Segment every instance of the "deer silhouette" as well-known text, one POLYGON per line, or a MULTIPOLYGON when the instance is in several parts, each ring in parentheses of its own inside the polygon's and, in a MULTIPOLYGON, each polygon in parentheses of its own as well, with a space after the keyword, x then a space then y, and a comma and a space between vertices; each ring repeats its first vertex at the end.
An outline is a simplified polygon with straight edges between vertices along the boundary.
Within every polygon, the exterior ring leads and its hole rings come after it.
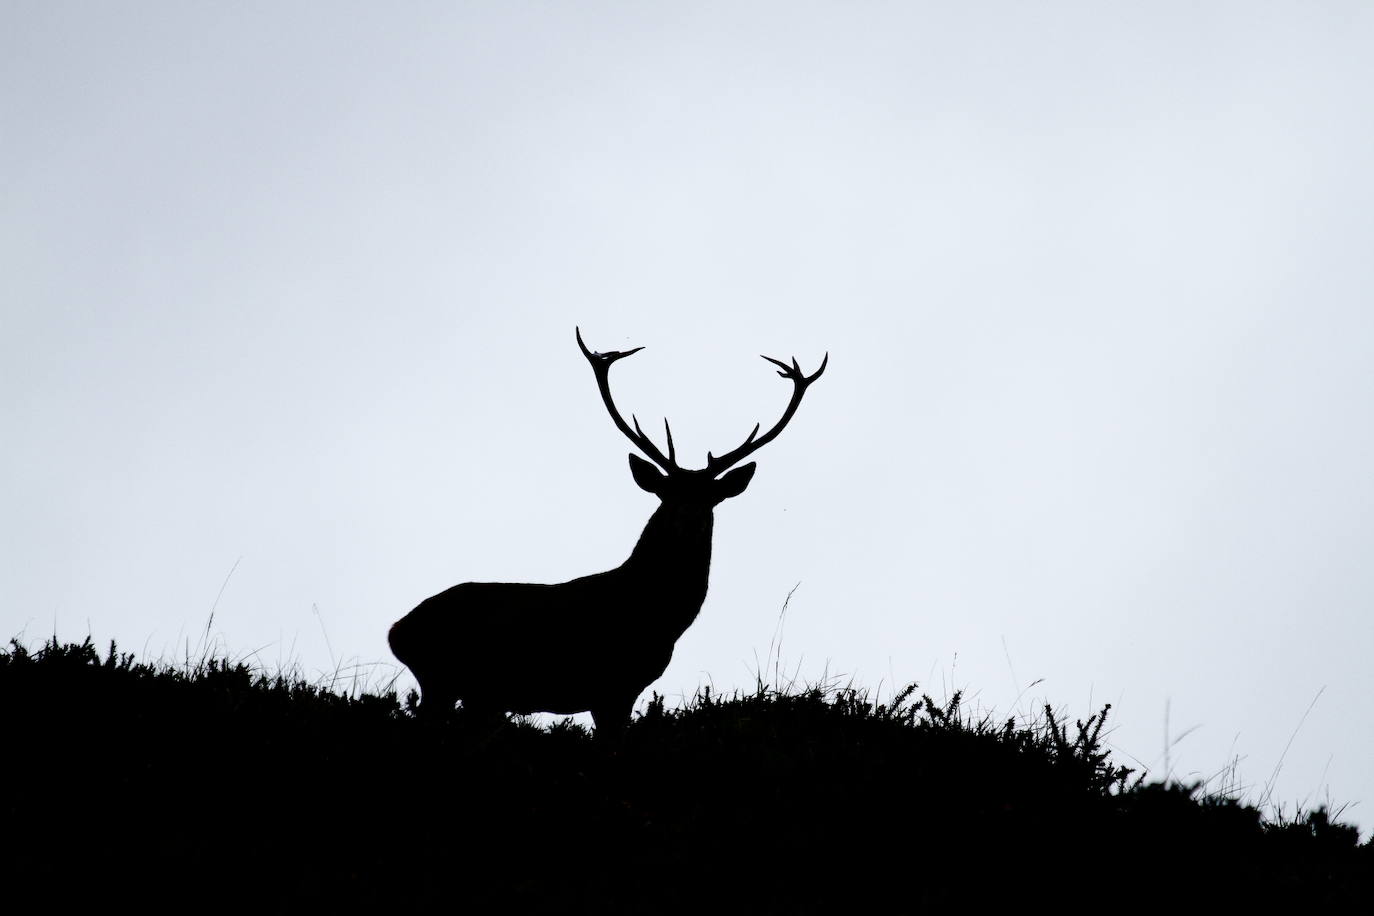
POLYGON ((661 499, 628 559, 615 569, 556 584, 467 582, 428 598, 390 628, 388 642, 395 656, 411 670, 421 687, 421 713, 448 715, 460 699, 465 715, 498 720, 505 712, 591 713, 598 734, 618 732, 627 723, 639 694, 663 673, 671 659, 675 643, 697 617, 707 592, 715 505, 744 491, 755 473, 756 464, 734 465, 775 438, 793 417, 807 389, 826 370, 828 352, 815 374, 806 376, 794 358, 791 364, 765 356, 793 386, 791 398, 779 421, 761 437, 758 423, 741 446, 717 458, 708 451, 704 469, 679 467, 668 420, 664 420, 668 454, 663 454, 632 417, 628 425, 613 402, 609 384, 610 366, 644 348, 600 353, 588 349, 576 328, 577 343, 593 369, 602 400, 617 428, 653 463, 631 453, 628 460, 635 483, 661 499))

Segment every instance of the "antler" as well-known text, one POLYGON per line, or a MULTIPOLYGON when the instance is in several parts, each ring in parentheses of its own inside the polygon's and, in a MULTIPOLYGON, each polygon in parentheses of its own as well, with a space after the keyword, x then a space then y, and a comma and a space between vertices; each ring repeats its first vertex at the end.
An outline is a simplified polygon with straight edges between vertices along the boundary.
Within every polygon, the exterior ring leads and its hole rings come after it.
POLYGON ((828 364, 828 351, 818 370, 811 376, 804 375, 794 356, 790 366, 785 362, 765 356, 760 357, 780 367, 779 376, 793 380, 794 390, 786 409, 776 424, 764 436, 756 438, 760 427, 757 423, 743 444, 718 458, 708 452, 707 470, 714 476, 727 469, 775 438, 787 424, 795 413, 809 385, 819 378, 828 364))
POLYGON ((609 369, 614 362, 644 349, 639 347, 626 351, 614 351, 602 353, 592 351, 583 343, 579 327, 575 329, 578 344, 582 352, 592 366, 603 401, 616 426, 631 442, 665 471, 672 472, 680 470, 675 460, 675 452, 671 431, 666 418, 664 422, 668 446, 668 456, 664 455, 640 428, 637 419, 632 413, 633 430, 625 421, 614 404, 609 387, 609 369))

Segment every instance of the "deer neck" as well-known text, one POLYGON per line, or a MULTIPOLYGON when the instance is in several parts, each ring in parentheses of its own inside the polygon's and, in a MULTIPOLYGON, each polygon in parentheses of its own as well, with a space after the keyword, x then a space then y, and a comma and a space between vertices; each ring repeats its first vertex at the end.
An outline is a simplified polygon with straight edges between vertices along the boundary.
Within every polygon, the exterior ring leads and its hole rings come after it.
POLYGON ((680 608, 694 618, 702 603, 707 589, 713 528, 713 512, 711 508, 683 507, 662 503, 649 519, 630 557, 622 568, 658 594, 666 592, 668 605, 680 608))

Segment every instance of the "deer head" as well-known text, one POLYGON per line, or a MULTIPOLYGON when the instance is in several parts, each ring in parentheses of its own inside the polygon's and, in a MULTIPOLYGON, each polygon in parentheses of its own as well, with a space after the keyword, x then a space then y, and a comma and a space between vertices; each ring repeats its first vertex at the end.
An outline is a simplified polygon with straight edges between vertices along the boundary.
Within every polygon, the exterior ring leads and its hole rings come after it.
POLYGON ((594 352, 585 345, 578 327, 575 331, 579 347, 593 369, 603 402, 616 426, 653 464, 632 453, 628 456, 632 475, 640 487, 667 502, 702 505, 709 508, 728 498, 739 495, 746 489, 756 469, 753 461, 731 471, 733 466, 775 438, 793 417, 808 387, 822 375, 828 363, 828 352, 815 374, 806 377, 794 357, 791 364, 766 356, 760 357, 779 367, 778 375, 793 381, 793 393, 781 417, 767 433, 760 437, 758 423, 741 445, 718 458, 708 451, 706 467, 689 470, 678 465, 670 424, 664 419, 667 454, 663 453, 643 431, 634 414, 628 425, 614 403, 609 384, 610 367, 617 361, 645 349, 641 346, 627 351, 594 352))

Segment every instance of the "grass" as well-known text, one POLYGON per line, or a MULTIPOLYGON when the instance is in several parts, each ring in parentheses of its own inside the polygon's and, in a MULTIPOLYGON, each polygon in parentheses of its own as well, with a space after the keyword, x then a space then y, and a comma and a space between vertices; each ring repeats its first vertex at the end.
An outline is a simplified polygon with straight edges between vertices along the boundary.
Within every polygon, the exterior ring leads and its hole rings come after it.
POLYGON ((493 734, 415 719, 413 698, 352 687, 344 692, 205 652, 178 665, 142 663, 113 646, 102 656, 89 641, 0 651, 0 715, 8 748, 0 758, 6 899, 57 903, 120 897, 154 908, 292 911, 321 908, 610 913, 732 911, 756 913, 915 912, 936 906, 1093 906, 1118 901, 1176 907, 1269 904, 1315 909, 1364 902, 1374 890, 1374 848, 1323 808, 1271 822, 1235 798, 1176 783, 1151 783, 1111 761, 1102 741, 1110 707, 1072 724, 1047 707, 1030 723, 968 715, 958 694, 939 703, 910 686, 883 704, 852 686, 765 686, 724 696, 707 689, 677 708, 655 695, 619 742, 600 741, 568 719, 542 729, 520 718, 493 734))

